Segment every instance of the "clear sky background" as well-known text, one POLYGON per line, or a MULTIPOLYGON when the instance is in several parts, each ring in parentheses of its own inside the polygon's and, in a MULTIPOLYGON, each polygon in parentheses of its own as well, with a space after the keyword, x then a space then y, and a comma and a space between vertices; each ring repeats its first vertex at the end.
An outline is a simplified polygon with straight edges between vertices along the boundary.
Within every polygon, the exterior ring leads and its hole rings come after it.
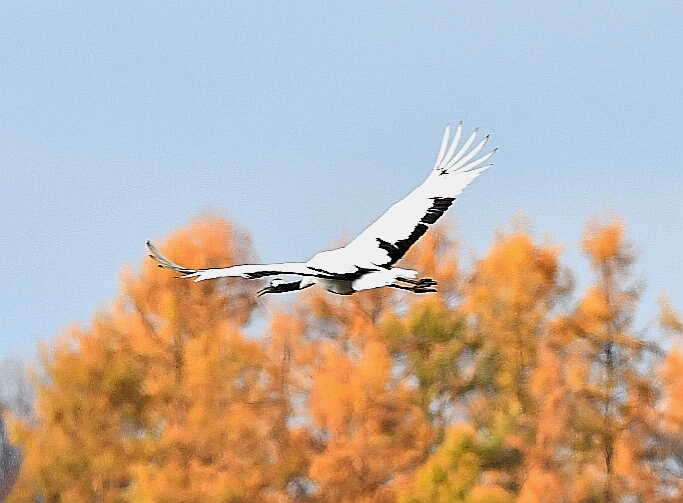
POLYGON ((305 260, 318 251, 355 234, 423 180, 434 163, 445 124, 463 119, 468 130, 479 126, 499 149, 492 168, 466 190, 451 211, 466 253, 486 251, 497 229, 509 227, 515 213, 529 216, 536 236, 565 244, 564 260, 585 280, 586 267, 576 248, 588 217, 609 212, 623 217, 640 254, 635 273, 647 281, 641 323, 655 315, 658 295, 667 294, 678 309, 683 309, 683 5, 680 1, 572 2, 516 1, 384 2, 30 2, 5 0, 0 3, 0 352, 33 359, 40 340, 49 340, 72 323, 87 324, 96 308, 105 306, 116 296, 123 266, 140 267, 147 237, 158 241, 206 210, 220 211, 249 231, 262 261, 305 260))

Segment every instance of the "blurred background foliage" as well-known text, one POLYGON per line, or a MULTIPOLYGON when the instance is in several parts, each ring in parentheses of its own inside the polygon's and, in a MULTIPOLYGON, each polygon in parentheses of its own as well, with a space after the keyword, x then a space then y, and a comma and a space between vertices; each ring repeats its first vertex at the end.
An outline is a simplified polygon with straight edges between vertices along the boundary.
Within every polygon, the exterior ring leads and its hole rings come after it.
MULTIPOLYGON (((592 273, 592 284, 579 292, 561 258, 562 246, 538 242, 522 225, 498 234, 488 252, 464 266, 452 231, 442 225, 424 237, 403 262, 439 282, 439 293, 420 297, 384 288, 341 298, 312 288, 299 294, 256 302, 258 283, 231 278, 201 283, 182 281, 145 259, 140 269, 123 271, 119 298, 94 314, 89 327, 70 327, 41 349, 41 359, 29 372, 13 359, 3 361, 0 396, 13 443, 22 452, 22 466, 8 502, 431 502, 665 502, 683 499, 683 356, 681 315, 664 299, 646 327, 633 326, 642 286, 633 272, 635 255, 622 221, 613 218, 588 222, 581 247, 592 273)), ((197 268, 256 261, 248 234, 219 216, 205 216, 172 234, 159 248, 173 260, 197 268)), ((16 451, 3 436, 3 447, 17 464, 16 451)))

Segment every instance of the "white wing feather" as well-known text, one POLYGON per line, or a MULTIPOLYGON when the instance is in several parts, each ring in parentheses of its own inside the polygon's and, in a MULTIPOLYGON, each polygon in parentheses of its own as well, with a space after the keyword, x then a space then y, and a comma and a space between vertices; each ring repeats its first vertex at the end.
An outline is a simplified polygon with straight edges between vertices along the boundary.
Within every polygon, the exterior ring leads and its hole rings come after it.
POLYGON ((462 133, 462 122, 457 127, 449 149, 450 125, 446 129, 434 169, 423 183, 403 199, 395 204, 344 248, 348 256, 355 258, 357 264, 369 263, 379 266, 393 265, 407 250, 448 208, 454 199, 480 174, 492 165, 483 165, 494 154, 495 150, 475 159, 487 143, 488 136, 469 151, 477 136, 476 129, 459 150, 457 149, 462 133))
POLYGON ((313 276, 322 277, 326 276, 324 271, 311 269, 302 263, 283 263, 251 265, 239 265, 223 268, 191 269, 180 265, 167 259, 152 243, 148 241, 147 246, 150 252, 150 257, 157 261, 160 267, 176 271, 182 274, 181 278, 194 278, 195 282, 226 277, 240 277, 249 279, 253 279, 282 274, 291 274, 305 276, 313 276))

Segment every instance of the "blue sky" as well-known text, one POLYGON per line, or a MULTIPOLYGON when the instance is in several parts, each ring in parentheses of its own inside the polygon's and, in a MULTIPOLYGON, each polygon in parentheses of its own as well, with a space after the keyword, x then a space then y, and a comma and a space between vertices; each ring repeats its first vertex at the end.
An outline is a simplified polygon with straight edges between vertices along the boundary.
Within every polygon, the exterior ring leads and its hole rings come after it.
POLYGON ((433 164, 446 123, 464 120, 468 130, 479 126, 499 149, 492 169, 473 183, 451 210, 466 253, 486 251, 497 229, 508 228, 515 213, 529 216, 536 236, 565 244, 564 260, 584 278, 586 268, 576 248, 588 217, 611 212, 624 218, 640 256, 635 273, 646 280, 642 322, 655 314, 657 296, 667 294, 678 309, 683 309, 683 156, 683 9, 680 2, 309 2, 0 2, 0 257, 0 353, 32 358, 40 341, 49 340, 72 323, 88 323, 95 309, 105 307, 116 296, 123 266, 140 267, 146 238, 159 240, 203 212, 215 209, 236 221, 250 232, 262 261, 301 260, 356 233, 424 179, 433 164))

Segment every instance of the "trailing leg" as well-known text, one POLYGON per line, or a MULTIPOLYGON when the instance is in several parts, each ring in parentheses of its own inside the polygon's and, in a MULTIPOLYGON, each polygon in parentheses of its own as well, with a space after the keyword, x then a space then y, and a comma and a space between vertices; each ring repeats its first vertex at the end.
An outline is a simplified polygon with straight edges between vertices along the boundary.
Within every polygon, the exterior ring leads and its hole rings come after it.
POLYGON ((436 281, 430 278, 425 278, 415 279, 402 277, 398 277, 397 281, 405 283, 421 288, 429 288, 437 285, 436 281))
POLYGON ((431 279, 431 283, 404 285, 397 283, 391 284, 386 286, 394 288, 410 291, 414 293, 429 293, 438 292, 433 286, 437 283, 432 280, 431 279))

